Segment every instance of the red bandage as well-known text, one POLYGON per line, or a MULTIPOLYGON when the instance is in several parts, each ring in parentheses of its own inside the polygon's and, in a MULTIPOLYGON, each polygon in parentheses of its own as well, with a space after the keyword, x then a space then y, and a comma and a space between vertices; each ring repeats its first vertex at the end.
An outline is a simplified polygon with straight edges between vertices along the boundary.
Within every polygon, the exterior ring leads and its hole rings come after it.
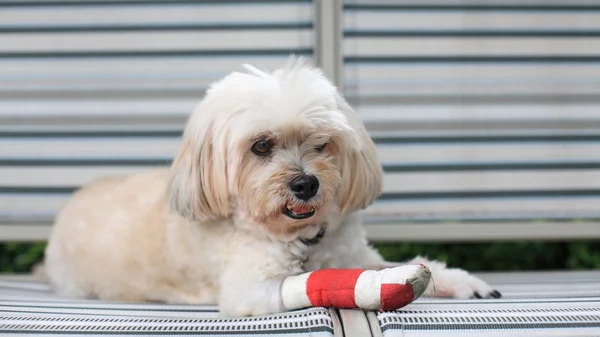
POLYGON ((307 281, 307 294, 310 301, 313 306, 334 307, 344 309, 349 309, 358 307, 355 301, 355 287, 357 279, 364 270, 362 269, 326 269, 312 272, 307 281))
POLYGON ((359 269, 325 269, 287 277, 282 284, 281 293, 284 308, 292 310, 311 306, 318 307, 334 307, 342 309, 350 309, 359 308, 371 310, 394 310, 405 306, 423 294, 430 280, 431 272, 423 265, 405 265, 378 271, 359 269))
POLYGON ((380 297, 381 303, 381 310, 383 311, 394 310, 405 306, 410 303, 414 301, 415 298, 413 289, 410 284, 405 285, 403 284, 382 284, 381 287, 380 297))

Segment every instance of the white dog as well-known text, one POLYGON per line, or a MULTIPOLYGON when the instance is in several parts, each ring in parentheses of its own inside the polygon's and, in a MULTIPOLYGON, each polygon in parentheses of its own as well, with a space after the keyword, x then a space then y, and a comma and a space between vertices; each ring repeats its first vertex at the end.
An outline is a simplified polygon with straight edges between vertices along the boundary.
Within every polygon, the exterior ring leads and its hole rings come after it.
MULTIPOLYGON (((280 288, 282 277, 325 268, 380 268, 399 264, 387 262, 367 243, 364 229, 356 212, 372 203, 380 195, 382 174, 375 147, 364 126, 355 113, 321 72, 304 64, 301 59, 292 58, 286 66, 272 73, 266 73, 249 66, 247 74, 235 72, 212 85, 188 121, 180 150, 171 167, 132 175, 98 180, 78 191, 57 217, 46 252, 45 273, 53 287, 62 295, 122 301, 162 301, 170 303, 218 304, 222 313, 237 316, 282 312, 280 288)), ((431 283, 425 292, 426 296, 465 298, 501 296, 493 288, 481 280, 460 269, 447 269, 443 263, 418 258, 410 262, 422 263, 430 268, 436 288, 431 283)))

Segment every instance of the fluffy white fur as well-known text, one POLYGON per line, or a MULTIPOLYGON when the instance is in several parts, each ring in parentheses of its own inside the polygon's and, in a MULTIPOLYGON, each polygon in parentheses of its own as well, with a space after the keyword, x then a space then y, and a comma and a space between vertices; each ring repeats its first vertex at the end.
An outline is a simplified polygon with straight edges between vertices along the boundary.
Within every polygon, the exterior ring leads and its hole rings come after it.
MULTIPOLYGON (((267 74, 248 65, 245 73, 235 72, 213 84, 188 120, 180 150, 171 168, 95 181, 77 192, 57 217, 46 253, 45 272, 53 287, 62 295, 122 301, 162 301, 170 303, 208 304, 218 303, 222 313, 235 316, 273 313, 283 310, 279 290, 283 277, 323 268, 380 268, 397 264, 386 262, 368 244, 357 211, 366 207, 380 194, 382 177, 381 166, 373 143, 356 114, 319 70, 307 66, 300 60, 293 58, 281 69, 267 74), (289 181, 303 173, 313 175, 321 182, 317 195, 307 201, 296 198, 289 188, 289 181), (315 214, 307 219, 295 220, 282 213, 287 206, 303 209, 314 208, 315 214), (269 156, 258 156, 250 150, 258 140, 270 140, 274 145, 269 156), (317 245, 308 245, 301 240, 313 238, 321 228, 327 229, 324 237, 317 245)), ((418 258, 414 261, 428 265, 431 269, 436 288, 431 284, 425 294, 431 296, 470 298, 476 291, 484 297, 494 291, 489 285, 461 270, 453 270, 438 262, 418 258)))

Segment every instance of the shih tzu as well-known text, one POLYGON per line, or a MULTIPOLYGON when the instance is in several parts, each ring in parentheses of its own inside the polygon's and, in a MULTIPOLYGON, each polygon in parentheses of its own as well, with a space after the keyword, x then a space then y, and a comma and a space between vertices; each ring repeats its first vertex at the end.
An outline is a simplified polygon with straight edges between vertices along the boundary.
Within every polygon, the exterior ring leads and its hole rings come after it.
MULTIPOLYGON (((188 304, 218 304, 222 313, 236 316, 275 313, 283 310, 280 291, 283 277, 326 268, 349 268, 380 269, 400 264, 386 261, 367 243, 365 231, 356 212, 370 205, 381 193, 382 171, 375 147, 360 119, 320 70, 307 65, 300 59, 292 57, 284 67, 269 74, 247 65, 245 73, 233 72, 211 86, 188 120, 179 151, 170 168, 96 180, 78 191, 56 217, 42 270, 56 292, 69 297, 88 297, 120 301, 153 301, 188 304)), ((501 296, 490 285, 463 270, 446 268, 445 264, 418 257, 411 262, 429 266, 434 281, 425 289, 425 296, 463 298, 501 296)))

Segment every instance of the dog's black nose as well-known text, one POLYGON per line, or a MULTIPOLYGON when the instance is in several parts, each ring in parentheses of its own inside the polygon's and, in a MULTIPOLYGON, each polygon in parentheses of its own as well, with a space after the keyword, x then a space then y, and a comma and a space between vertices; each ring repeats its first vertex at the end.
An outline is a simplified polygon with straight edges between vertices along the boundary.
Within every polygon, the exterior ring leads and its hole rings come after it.
POLYGON ((298 198, 306 201, 315 196, 317 193, 319 186, 319 182, 317 178, 311 175, 302 175, 292 180, 290 184, 290 188, 298 198))

